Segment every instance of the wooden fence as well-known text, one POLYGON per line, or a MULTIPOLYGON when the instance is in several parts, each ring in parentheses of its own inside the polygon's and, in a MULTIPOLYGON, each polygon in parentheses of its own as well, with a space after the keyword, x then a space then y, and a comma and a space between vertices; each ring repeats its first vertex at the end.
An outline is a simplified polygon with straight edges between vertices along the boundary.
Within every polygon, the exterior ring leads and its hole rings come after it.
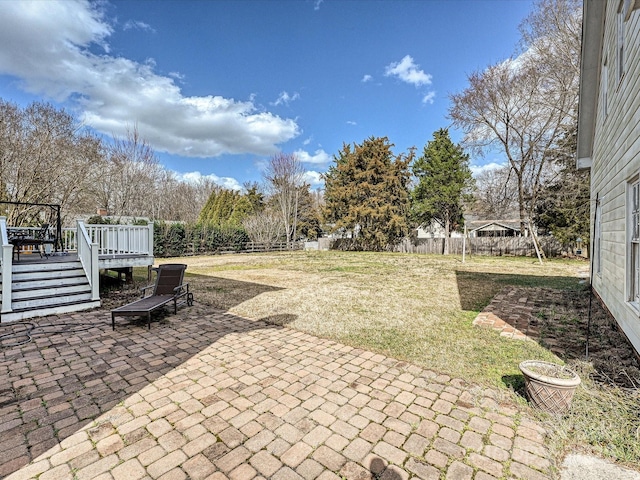
POLYGON ((274 243, 242 242, 243 243, 231 244, 214 249, 216 250, 207 249, 204 247, 195 248, 193 244, 189 244, 184 253, 185 256, 216 254, 250 253, 297 250, 302 250, 305 245, 301 242, 296 242, 288 244, 286 242, 274 243))
MULTIPOLYGON (((501 256, 537 256, 532 237, 476 237, 466 239, 466 253, 470 255, 501 256)), ((423 238, 415 240, 406 239, 396 247, 396 251, 407 253, 438 254, 443 254, 445 238, 423 238)), ((554 237, 539 237, 538 241, 544 253, 548 257, 559 256, 562 251, 562 246, 554 237)), ((462 255, 463 249, 463 238, 449 238, 449 254, 462 255)))

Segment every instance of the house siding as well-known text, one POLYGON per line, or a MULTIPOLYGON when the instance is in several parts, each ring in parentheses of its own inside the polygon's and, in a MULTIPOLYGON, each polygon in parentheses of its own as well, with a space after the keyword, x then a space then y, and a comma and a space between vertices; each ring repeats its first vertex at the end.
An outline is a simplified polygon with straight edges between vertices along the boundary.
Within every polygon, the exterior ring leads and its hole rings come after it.
POLYGON ((591 190, 592 194, 591 213, 594 219, 596 194, 598 195, 601 220, 601 273, 593 275, 593 287, 611 312, 636 349, 640 353, 640 312, 628 302, 630 273, 627 223, 629 209, 627 198, 629 181, 640 174, 640 10, 633 11, 629 20, 624 23, 624 75, 620 81, 618 77, 617 32, 617 15, 621 4, 620 0, 609 0, 606 5, 601 59, 608 67, 607 116, 603 115, 603 92, 598 89, 599 93, 591 172, 591 190))

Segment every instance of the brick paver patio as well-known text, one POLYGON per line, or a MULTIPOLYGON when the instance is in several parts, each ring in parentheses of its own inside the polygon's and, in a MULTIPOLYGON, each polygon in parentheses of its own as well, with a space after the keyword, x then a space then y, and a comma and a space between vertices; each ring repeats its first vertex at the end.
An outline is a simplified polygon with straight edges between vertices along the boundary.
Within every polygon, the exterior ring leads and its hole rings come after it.
POLYGON ((25 346, 0 349, 0 476, 12 480, 34 478, 41 480, 232 479, 407 479, 468 479, 521 478, 531 480, 549 478, 552 464, 545 446, 545 430, 513 408, 496 403, 492 392, 397 360, 259 321, 251 321, 196 305, 147 328, 119 321, 115 332, 111 330, 109 313, 105 310, 41 319, 37 323, 73 324, 71 330, 60 334, 54 327, 25 346), (81 322, 94 323, 89 330, 77 331, 81 322))

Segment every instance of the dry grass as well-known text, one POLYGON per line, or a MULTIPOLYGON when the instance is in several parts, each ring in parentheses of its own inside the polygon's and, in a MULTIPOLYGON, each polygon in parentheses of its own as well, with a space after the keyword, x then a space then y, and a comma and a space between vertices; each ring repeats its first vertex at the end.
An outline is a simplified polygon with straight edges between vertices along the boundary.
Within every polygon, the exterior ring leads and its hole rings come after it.
POLYGON ((554 285, 564 289, 579 288, 576 270, 586 266, 582 263, 554 261, 541 266, 534 259, 473 257, 463 264, 459 258, 436 256, 344 252, 295 252, 257 255, 235 255, 171 259, 189 264, 187 272, 198 300, 247 318, 265 319, 313 334, 389 355, 458 377, 485 384, 502 385, 502 376, 516 373, 519 361, 526 358, 553 358, 546 350, 531 342, 512 342, 499 338, 492 332, 472 328, 471 321, 496 293, 508 285, 554 285))

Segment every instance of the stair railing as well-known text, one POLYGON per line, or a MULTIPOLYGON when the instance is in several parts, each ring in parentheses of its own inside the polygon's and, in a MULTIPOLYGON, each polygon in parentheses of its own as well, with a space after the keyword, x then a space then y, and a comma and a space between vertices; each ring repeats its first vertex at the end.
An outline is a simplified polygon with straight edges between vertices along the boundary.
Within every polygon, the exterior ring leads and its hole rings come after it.
POLYGON ((2 243, 2 251, 0 268, 2 279, 2 306, 0 313, 7 313, 12 311, 12 301, 11 297, 12 291, 12 271, 13 245, 9 243, 6 222, 6 217, 0 217, 0 239, 2 243))
POLYGON ((77 220, 77 232, 76 236, 77 246, 77 253, 91 287, 92 296, 92 300, 99 300, 99 258, 98 253, 99 245, 96 243, 92 243, 83 221, 77 220))

